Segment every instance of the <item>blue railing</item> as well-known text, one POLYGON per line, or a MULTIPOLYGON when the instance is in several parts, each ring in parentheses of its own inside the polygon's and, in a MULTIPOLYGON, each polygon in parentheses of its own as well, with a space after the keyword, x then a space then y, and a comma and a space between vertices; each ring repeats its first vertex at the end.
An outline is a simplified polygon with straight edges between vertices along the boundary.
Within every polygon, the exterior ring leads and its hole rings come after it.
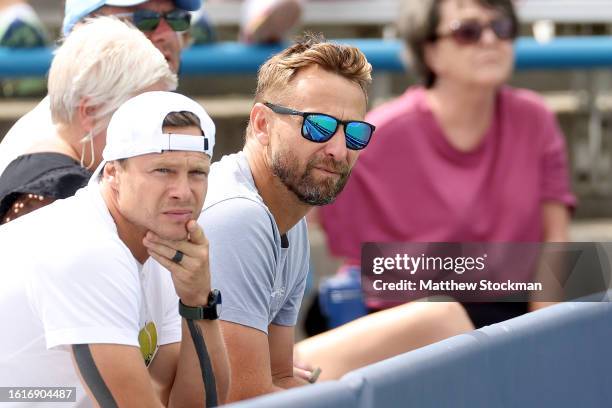
MULTIPOLYGON (((543 45, 530 38, 521 38, 516 41, 516 67, 520 70, 594 69, 599 68, 612 67, 612 36, 593 36, 589 37, 561 37, 543 45)), ((182 74, 187 75, 237 74, 254 73, 269 56, 282 49, 285 45, 267 46, 253 46, 232 42, 224 42, 211 45, 195 46, 185 51, 182 58, 182 74)), ((5 77, 44 76, 47 72, 52 56, 52 50, 46 48, 23 50, 0 48, 0 78, 5 77)), ((400 71, 404 69, 401 61, 402 43, 397 40, 361 39, 338 40, 357 46, 364 52, 376 71, 400 71)))

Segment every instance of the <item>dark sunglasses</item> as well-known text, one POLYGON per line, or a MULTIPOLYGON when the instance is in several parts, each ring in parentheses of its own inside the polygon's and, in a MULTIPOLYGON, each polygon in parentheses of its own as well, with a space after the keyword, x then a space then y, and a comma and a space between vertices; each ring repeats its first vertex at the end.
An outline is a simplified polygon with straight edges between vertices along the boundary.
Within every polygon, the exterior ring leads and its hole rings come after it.
POLYGON ((285 115, 292 115, 301 116, 303 120, 301 128, 301 134, 306 139, 316 143, 324 143, 330 140, 337 131, 341 123, 344 127, 347 148, 353 150, 360 150, 365 148, 368 144, 375 129, 375 126, 369 123, 361 121, 342 121, 330 115, 312 112, 302 112, 270 103, 265 101, 264 105, 271 109, 274 113, 285 115))
POLYGON ((165 13, 160 13, 152 10, 144 9, 138 9, 133 12, 127 13, 119 13, 114 15, 121 18, 128 18, 135 27, 144 32, 150 32, 155 30, 160 23, 162 17, 164 18, 173 31, 180 32, 189 29, 191 21, 191 14, 187 11, 180 9, 175 9, 165 13))
POLYGON ((458 20, 451 23, 449 32, 444 34, 437 35, 436 38, 450 37, 460 44, 473 44, 479 41, 485 29, 490 28, 499 40, 510 40, 516 38, 517 34, 517 29, 512 19, 508 17, 501 17, 484 24, 477 20, 470 19, 466 20, 458 20))

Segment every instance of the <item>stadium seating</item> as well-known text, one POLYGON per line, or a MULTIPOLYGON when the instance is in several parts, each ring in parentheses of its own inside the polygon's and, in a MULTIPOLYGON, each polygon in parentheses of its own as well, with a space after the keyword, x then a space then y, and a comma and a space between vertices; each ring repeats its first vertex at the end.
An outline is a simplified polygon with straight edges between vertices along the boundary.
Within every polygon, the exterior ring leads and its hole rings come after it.
MULTIPOLYGON (((543 69, 547 70, 594 69, 612 66, 612 36, 583 36, 558 38, 546 44, 541 44, 530 38, 519 38, 516 43, 517 69, 543 69)), ((233 74, 242 74, 256 72, 262 62, 274 53, 284 48, 285 44, 260 46, 253 46, 232 42, 222 42, 211 45, 195 46, 183 52, 181 73, 187 75, 233 74)), ((0 78, 20 76, 46 75, 52 56, 52 51, 48 49, 17 50, 0 47, 0 78)), ((364 52, 376 71, 400 71, 404 69, 401 60, 402 44, 397 40, 359 39, 343 39, 339 41, 357 46, 364 52)))
MULTIPOLYGON (((306 25, 350 25, 354 26, 365 25, 374 25, 383 26, 392 24, 397 16, 399 0, 310 0, 304 12, 303 20, 306 25)), ((612 10, 609 6, 609 0, 521 0, 516 2, 518 14, 522 21, 528 23, 544 19, 548 19, 558 23, 603 23, 608 24, 612 19, 612 10)), ((210 16, 213 23, 218 26, 238 26, 240 19, 240 10, 241 0, 221 0, 215 1, 207 0, 204 8, 210 16)), ((64 0, 30 0, 45 24, 50 28, 55 28, 61 25, 64 0)))
MULTIPOLYGON (((303 19, 305 25, 388 25, 393 23, 398 16, 399 0, 310 0, 305 7, 303 19)), ((521 21, 528 23, 544 19, 548 19, 561 23, 589 23, 600 22, 607 23, 612 20, 612 10, 609 6, 609 0, 522 0, 517 2, 517 10, 521 21)), ((218 26, 230 26, 239 24, 241 1, 225 1, 207 2, 205 9, 210 16, 214 24, 218 26)))

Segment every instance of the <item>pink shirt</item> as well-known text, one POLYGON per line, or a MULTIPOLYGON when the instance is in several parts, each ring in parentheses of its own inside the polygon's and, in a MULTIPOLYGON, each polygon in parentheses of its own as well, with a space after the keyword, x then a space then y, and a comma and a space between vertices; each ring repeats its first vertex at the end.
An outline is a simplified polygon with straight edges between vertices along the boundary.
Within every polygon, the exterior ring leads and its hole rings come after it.
POLYGON ((402 96, 370 112, 366 120, 376 125, 377 129, 370 144, 361 154, 346 187, 335 203, 320 209, 321 220, 328 237, 328 244, 333 254, 347 258, 358 265, 361 242, 480 242, 484 241, 513 242, 536 242, 543 239, 541 204, 546 201, 560 202, 572 208, 576 203, 570 189, 565 141, 554 116, 535 93, 525 90, 503 87, 497 97, 494 118, 490 128, 477 148, 469 152, 460 152, 450 145, 428 106, 424 88, 409 88, 402 96))

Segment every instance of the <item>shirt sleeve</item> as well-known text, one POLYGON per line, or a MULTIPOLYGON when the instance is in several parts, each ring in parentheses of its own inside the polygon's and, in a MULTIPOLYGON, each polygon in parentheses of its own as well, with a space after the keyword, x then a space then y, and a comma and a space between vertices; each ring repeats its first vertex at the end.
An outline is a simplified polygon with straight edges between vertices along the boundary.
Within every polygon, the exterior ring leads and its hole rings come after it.
POLYGON ((275 229, 269 214, 260 204, 246 198, 232 198, 213 205, 204 211, 198 221, 203 228, 209 242, 212 285, 221 291, 222 297, 221 319, 254 328, 267 334, 270 310, 270 301, 272 294, 276 261, 277 257, 274 233, 275 229))
POLYGON ((551 201, 558 202, 572 209, 576 206, 576 199, 571 190, 570 183, 568 160, 566 146, 564 137, 559 127, 554 114, 547 109, 544 109, 543 116, 542 136, 543 140, 541 169, 542 169, 541 201, 551 201))
POLYGON ((94 253, 71 254, 55 260, 49 267, 41 268, 31 277, 29 295, 43 326, 47 348, 53 348, 66 345, 104 343, 138 346, 138 325, 140 290, 137 268, 134 260, 117 253, 117 248, 101 248, 99 246, 94 253))
POLYGON ((283 326, 295 326, 297 322, 299 312, 305 290, 308 271, 308 263, 303 267, 298 276, 299 276, 298 284, 294 286, 293 290, 281 309, 273 319, 272 323, 283 326))

